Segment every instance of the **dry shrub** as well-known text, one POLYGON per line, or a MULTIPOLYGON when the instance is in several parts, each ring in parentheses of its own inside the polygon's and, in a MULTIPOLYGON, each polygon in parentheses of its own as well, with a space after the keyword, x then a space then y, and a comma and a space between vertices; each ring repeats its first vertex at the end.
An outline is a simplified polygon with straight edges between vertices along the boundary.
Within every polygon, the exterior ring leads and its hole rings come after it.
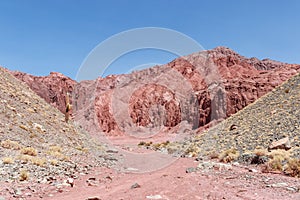
POLYGON ((1 147, 8 149, 19 150, 20 148, 20 144, 19 146, 18 142, 9 140, 6 140, 1 142, 1 147))
POLYGON ((56 158, 60 160, 64 160, 66 161, 70 159, 62 153, 62 151, 61 147, 57 146, 50 146, 48 152, 47 150, 47 154, 56 158))
POLYGON ((49 149, 49 151, 56 152, 57 152, 61 153, 62 151, 61 147, 57 146, 50 146, 49 149))
POLYGON ((29 174, 26 170, 22 170, 20 173, 19 181, 20 179, 20 181, 24 181, 29 179, 29 174))
POLYGON ((44 158, 32 157, 31 161, 32 163, 32 164, 42 167, 45 165, 46 161, 44 158))
POLYGON ((257 148, 259 149, 255 149, 254 152, 255 155, 261 157, 262 156, 266 156, 268 153, 269 152, 265 149, 257 148))
POLYGON ((219 154, 216 152, 214 151, 209 154, 210 159, 215 159, 219 158, 219 154))
POLYGON ((230 149, 223 151, 219 156, 219 160, 222 162, 228 163, 238 159, 239 155, 239 153, 237 149, 230 149))
POLYGON ((50 160, 50 164, 54 166, 57 166, 59 161, 55 159, 51 159, 53 160, 50 160))
POLYGON ((276 158, 276 157, 270 160, 263 166, 263 170, 261 171, 265 172, 278 171, 282 171, 283 169, 282 160, 280 158, 276 158))
POLYGON ((25 163, 31 162, 32 158, 32 156, 26 155, 20 155, 19 159, 25 163))
POLYGON ((289 159, 287 165, 286 170, 285 168, 285 173, 290 176, 296 177, 300 177, 300 159, 289 159))
POLYGON ((273 150, 268 154, 268 158, 269 157, 272 159, 279 159, 281 161, 288 160, 290 157, 290 153, 288 151, 280 149, 276 149, 278 150, 273 150))
POLYGON ((25 155, 36 156, 37 154, 37 150, 32 147, 26 147, 22 149, 21 148, 21 153, 25 155))
POLYGON ((3 157, 2 160, 4 164, 12 164, 14 161, 14 159, 10 157, 3 157))

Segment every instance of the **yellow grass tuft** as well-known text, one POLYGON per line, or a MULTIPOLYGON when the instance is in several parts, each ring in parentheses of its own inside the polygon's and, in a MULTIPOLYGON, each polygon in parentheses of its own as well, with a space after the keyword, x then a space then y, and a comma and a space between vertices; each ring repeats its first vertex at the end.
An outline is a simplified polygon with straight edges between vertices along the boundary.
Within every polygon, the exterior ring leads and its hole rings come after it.
POLYGON ((20 181, 24 181, 29 179, 29 174, 26 170, 22 170, 20 173, 19 179, 20 181))
POLYGON ((238 159, 239 155, 239 152, 235 149, 229 149, 224 151, 219 155, 219 159, 221 162, 225 162, 226 163, 231 162, 238 159))
POLYGON ((3 157, 2 160, 4 164, 10 164, 14 163, 14 159, 10 157, 3 157))
POLYGON ((21 148, 21 153, 25 155, 36 156, 37 154, 37 150, 32 147, 26 147, 22 149, 21 148))
POLYGON ((59 161, 55 159, 51 159, 53 160, 50 160, 50 164, 54 166, 57 166, 59 161))
POLYGON ((296 177, 300 177, 300 159, 289 159, 287 165, 286 170, 285 168, 285 173, 290 176, 296 177))
POLYGON ((1 147, 8 149, 19 150, 20 148, 20 144, 19 146, 18 142, 9 140, 6 140, 1 142, 1 147))

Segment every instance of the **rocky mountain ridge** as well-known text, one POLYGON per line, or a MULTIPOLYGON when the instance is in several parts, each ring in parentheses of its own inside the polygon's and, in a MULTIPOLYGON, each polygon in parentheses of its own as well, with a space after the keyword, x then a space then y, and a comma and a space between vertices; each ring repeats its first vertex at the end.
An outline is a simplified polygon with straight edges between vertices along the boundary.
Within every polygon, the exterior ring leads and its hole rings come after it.
POLYGON ((300 65, 283 63, 267 59, 261 60, 254 58, 248 59, 225 47, 218 47, 214 49, 196 53, 176 59, 167 64, 123 75, 113 75, 92 81, 85 81, 78 83, 60 74, 52 73, 47 77, 36 77, 22 73, 12 72, 16 77, 25 82, 38 94, 48 102, 55 105, 63 112, 65 108, 65 92, 72 92, 75 119, 81 123, 84 128, 105 132, 110 135, 122 135, 126 132, 134 131, 142 127, 150 128, 157 127, 164 127, 173 128, 179 125, 183 121, 187 121, 192 129, 203 127, 211 122, 229 117, 251 103, 300 71, 300 65))

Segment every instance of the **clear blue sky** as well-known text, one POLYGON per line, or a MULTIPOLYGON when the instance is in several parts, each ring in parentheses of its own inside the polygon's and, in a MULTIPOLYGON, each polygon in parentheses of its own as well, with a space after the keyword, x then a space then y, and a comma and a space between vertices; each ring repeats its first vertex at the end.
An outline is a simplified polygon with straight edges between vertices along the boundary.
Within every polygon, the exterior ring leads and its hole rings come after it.
MULTIPOLYGON (((47 75, 51 71, 59 71, 74 79, 80 65, 91 50, 110 36, 129 29, 144 27, 162 27, 176 30, 193 38, 207 50, 219 46, 226 46, 247 57, 268 58, 291 63, 300 63, 300 1, 296 0, 283 1, 275 0, 211 0, 125 0, 33 0, 0 0, 0 65, 10 69, 22 71, 37 75, 47 75)), ((145 63, 166 63, 173 59, 172 55, 156 52, 146 51, 144 56, 139 53, 137 58, 132 57, 116 62, 115 69, 110 73, 123 73, 128 71, 127 66, 133 67, 145 63)))

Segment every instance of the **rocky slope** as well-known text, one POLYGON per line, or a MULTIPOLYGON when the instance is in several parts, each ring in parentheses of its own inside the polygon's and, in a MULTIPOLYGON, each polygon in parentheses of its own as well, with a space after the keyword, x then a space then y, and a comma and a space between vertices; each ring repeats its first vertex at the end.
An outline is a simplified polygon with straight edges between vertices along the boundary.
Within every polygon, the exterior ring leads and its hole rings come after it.
POLYGON ((187 122, 189 130, 203 127, 213 121, 217 121, 228 117, 240 110, 300 71, 300 65, 283 63, 266 59, 260 60, 253 58, 246 58, 225 47, 219 47, 212 50, 200 52, 176 59, 168 64, 123 75, 110 76, 92 81, 84 81, 78 84, 62 75, 54 73, 47 77, 35 77, 21 73, 13 73, 16 77, 24 81, 38 94, 48 102, 53 103, 63 112, 65 108, 65 91, 73 92, 73 101, 75 118, 82 126, 88 130, 104 131, 110 135, 122 135, 126 133, 146 131, 151 132, 162 130, 166 127, 176 132, 183 121, 187 122))
POLYGON ((300 143, 299 139, 300 133, 300 73, 293 77, 256 101, 217 125, 200 134, 195 131, 195 136, 188 140, 175 143, 153 144, 154 148, 171 153, 177 152, 181 155, 198 157, 199 158, 217 158, 225 154, 229 156, 227 162, 236 160, 247 163, 262 164, 270 160, 265 167, 269 170, 282 171, 289 175, 300 177, 300 143))
POLYGON ((0 196, 10 193, 16 197, 22 197, 26 191, 30 193, 31 197, 35 195, 33 191, 39 192, 36 183, 45 184, 50 184, 54 182, 62 187, 61 183, 68 178, 77 178, 81 173, 85 173, 93 167, 101 165, 111 165, 113 162, 104 158, 106 154, 104 147, 97 142, 72 122, 68 123, 64 123, 64 115, 41 98, 34 93, 29 87, 8 73, 4 69, 0 68, 0 148, 0 196), (23 185, 29 182, 32 189, 27 188, 19 194, 14 190, 19 184, 23 185), (4 182, 9 183, 13 183, 14 189, 11 185, 6 188, 4 182))

